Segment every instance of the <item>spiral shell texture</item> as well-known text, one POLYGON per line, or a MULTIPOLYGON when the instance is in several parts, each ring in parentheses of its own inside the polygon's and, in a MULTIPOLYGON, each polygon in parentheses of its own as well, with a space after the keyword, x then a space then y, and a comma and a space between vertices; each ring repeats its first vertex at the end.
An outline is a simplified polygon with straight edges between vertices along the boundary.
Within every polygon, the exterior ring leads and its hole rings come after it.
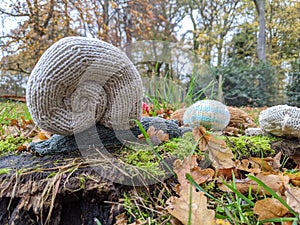
POLYGON ((98 122, 109 128, 117 130, 129 129, 129 119, 135 119, 140 120, 141 115, 143 91, 142 81, 140 75, 126 55, 117 48, 105 42, 96 39, 81 37, 66 37, 53 44, 50 48, 46 50, 34 68, 27 83, 26 96, 27 105, 34 121, 39 127, 45 130, 56 134, 67 135, 71 135, 82 131, 92 126, 98 122))

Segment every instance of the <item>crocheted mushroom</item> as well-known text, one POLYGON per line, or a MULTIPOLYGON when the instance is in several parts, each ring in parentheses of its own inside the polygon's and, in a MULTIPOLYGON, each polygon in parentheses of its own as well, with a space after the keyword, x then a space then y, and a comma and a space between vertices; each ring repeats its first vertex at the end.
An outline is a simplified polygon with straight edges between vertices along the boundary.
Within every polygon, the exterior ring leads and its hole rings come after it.
POLYGON ((69 135, 80 132, 92 126, 98 122, 109 128, 117 130, 129 129, 129 122, 131 118, 137 119, 141 119, 142 100, 143 94, 142 85, 142 81, 139 74, 132 63, 124 53, 112 45, 96 39, 81 37, 67 37, 60 40, 47 49, 34 68, 27 83, 26 96, 27 105, 34 121, 41 128, 56 134, 69 135))

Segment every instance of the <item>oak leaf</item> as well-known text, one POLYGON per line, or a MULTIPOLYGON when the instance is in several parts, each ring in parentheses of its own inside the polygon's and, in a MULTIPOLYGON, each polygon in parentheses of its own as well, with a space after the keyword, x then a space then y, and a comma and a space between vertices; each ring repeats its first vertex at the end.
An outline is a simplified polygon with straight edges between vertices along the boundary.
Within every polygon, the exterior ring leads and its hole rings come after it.
POLYGON ((187 157, 182 161, 179 159, 176 160, 173 165, 174 166, 173 171, 176 173, 178 181, 181 187, 177 187, 177 188, 176 192, 179 193, 182 186, 189 186, 189 182, 186 178, 186 174, 190 174, 195 182, 198 184, 204 183, 204 182, 212 180, 215 174, 214 170, 210 168, 205 169, 201 169, 198 165, 197 161, 197 157, 196 155, 192 155, 188 157, 187 157))
POLYGON ((195 192, 197 191, 189 186, 184 186, 180 192, 180 198, 176 197, 172 196, 172 197, 168 199, 167 204, 168 204, 167 209, 170 214, 182 222, 183 225, 187 225, 189 219, 190 199, 192 200, 191 205, 191 224, 196 225, 215 225, 215 214, 214 210, 207 209, 207 198, 205 197, 203 192, 195 192))
POLYGON ((300 189, 297 187, 288 187, 286 191, 285 190, 286 201, 289 206, 296 212, 299 214, 300 214, 300 189))
MULTIPOLYGON (((165 134, 163 130, 156 130, 155 127, 151 126, 150 126, 147 131, 147 134, 153 144, 154 145, 158 145, 162 143, 162 142, 166 142, 169 141, 169 134, 165 134)), ((137 138, 144 139, 144 136, 145 135, 141 134, 137 136, 139 137, 137 138)))
MULTIPOLYGON (((283 196, 285 189, 285 188, 289 182, 289 178, 287 175, 279 174, 274 174, 266 173, 262 172, 262 173, 256 175, 256 177, 262 181, 264 183, 270 188, 278 194, 282 196, 283 196)), ((269 195, 270 194, 266 191, 265 190, 265 194, 269 195)), ((257 191, 255 190, 253 189, 253 191, 257 191)))
POLYGON ((207 150, 209 154, 209 158, 212 162, 212 166, 215 168, 219 169, 226 168, 231 168, 235 167, 235 164, 232 158, 233 158, 233 154, 229 147, 228 149, 225 141, 219 138, 215 135, 207 133, 204 127, 200 126, 201 127, 195 127, 192 132, 193 135, 196 141, 200 141, 198 145, 200 150, 205 151, 207 150))
POLYGON ((277 199, 273 198, 266 198, 256 202, 254 207, 253 212, 259 216, 258 220, 262 220, 274 218, 278 218, 282 217, 288 213, 288 209, 283 205, 277 199))
POLYGON ((256 174, 261 172, 261 167, 257 162, 247 159, 243 159, 241 160, 237 160, 236 163, 236 168, 239 170, 245 171, 251 173, 256 174))
POLYGON ((187 157, 182 161, 179 159, 176 160, 173 164, 173 171, 176 173, 178 181, 181 186, 185 186, 189 184, 188 180, 186 178, 186 174, 190 174, 192 169, 198 167, 197 158, 197 156, 196 155, 192 155, 187 157))

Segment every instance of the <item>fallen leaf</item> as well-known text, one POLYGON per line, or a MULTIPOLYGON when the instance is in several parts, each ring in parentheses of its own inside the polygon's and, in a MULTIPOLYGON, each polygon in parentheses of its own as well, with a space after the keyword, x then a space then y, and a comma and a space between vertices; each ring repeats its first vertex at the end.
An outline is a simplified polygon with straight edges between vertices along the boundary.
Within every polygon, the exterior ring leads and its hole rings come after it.
POLYGON ((250 157, 250 160, 256 162, 260 167, 263 172, 275 172, 273 168, 271 166, 269 162, 273 160, 272 159, 270 160, 262 158, 256 158, 252 157, 251 159, 250 157))
POLYGON ((15 126, 19 128, 19 123, 17 119, 11 119, 9 123, 9 126, 15 126))
POLYGON ((241 160, 237 160, 236 163, 236 168, 239 170, 245 171, 250 173, 257 174, 261 172, 261 166, 257 163, 254 161, 247 159, 243 159, 241 160))
POLYGON ((179 159, 176 160, 173 165, 173 171, 176 173, 178 181, 179 182, 181 186, 189 186, 189 182, 186 178, 186 173, 191 174, 191 170, 198 167, 197 158, 197 157, 195 154, 187 157, 182 161, 179 159))
MULTIPOLYGON (((151 126, 150 126, 147 131, 147 134, 151 141, 154 146, 161 144, 162 142, 166 142, 169 141, 169 134, 165 134, 163 130, 156 130, 155 127, 151 126)), ((145 138, 143 134, 141 134, 137 136, 139 137, 137 138, 143 139, 145 138)))
POLYGON ((22 123, 21 127, 24 129, 28 127, 29 125, 29 127, 33 127, 34 125, 34 124, 33 120, 27 120, 23 117, 25 116, 21 116, 22 123))
POLYGON ((265 198, 267 199, 258 200, 255 204, 253 211, 253 212, 259 216, 258 219, 261 220, 269 219, 274 218, 278 218, 282 217, 288 213, 289 212, 287 208, 278 201, 277 199, 273 198, 265 198))
POLYGON ((51 138, 52 135, 53 134, 47 131, 42 130, 33 138, 32 142, 37 142, 47 140, 50 138, 51 138))
MULTIPOLYGON (((258 190, 258 184, 255 182, 247 178, 245 179, 235 179, 235 186, 238 191, 244 194, 249 193, 249 188, 251 187, 252 192, 256 192, 254 191, 258 190)), ((222 190, 224 192, 232 192, 229 188, 222 183, 221 182, 218 186, 220 190, 222 190)), ((228 181, 227 183, 230 185, 231 185, 228 181)))
POLYGON ((27 151, 27 149, 28 147, 25 145, 20 145, 22 146, 17 146, 17 150, 16 148, 17 152, 19 152, 27 151))
POLYGON ((201 167, 191 168, 191 175, 194 180, 197 184, 201 184, 208 181, 212 180, 215 174, 214 170, 210 168, 203 169, 199 168, 201 167))
POLYGON ((288 187, 286 191, 285 190, 286 201, 288 205, 292 208, 293 208, 293 210, 299 214, 300 214, 300 189, 297 187, 288 187))
POLYGON ((219 138, 218 139, 216 135, 208 134, 206 131, 204 127, 200 126, 201 127, 195 127, 192 132, 194 137, 196 141, 199 141, 199 149, 203 151, 208 150, 209 155, 209 159, 212 161, 212 165, 213 167, 218 169, 225 168, 231 168, 235 167, 235 164, 232 158, 233 158, 233 154, 229 147, 228 149, 225 141, 219 138))
POLYGON ((222 177, 228 180, 230 180, 234 177, 232 176, 234 173, 235 178, 239 178, 240 176, 236 168, 234 167, 230 168, 224 168, 218 169, 217 173, 218 177, 222 177))
POLYGON ((166 201, 168 205, 166 209, 171 215, 175 217, 183 223, 183 225, 187 225, 189 218, 190 199, 192 200, 191 205, 191 224, 196 225, 216 225, 215 218, 215 214, 214 210, 207 209, 207 198, 205 197, 203 192, 198 192, 193 188, 186 186, 181 190, 179 198, 173 196, 166 201))
POLYGON ((177 110, 173 113, 172 112, 170 119, 174 119, 178 121, 179 125, 179 126, 183 125, 183 116, 186 110, 186 108, 182 108, 177 110))
POLYGON ((288 173, 286 174, 289 178, 291 183, 295 186, 296 186, 300 187, 300 172, 299 172, 292 174, 288 173))
POLYGON ((115 217, 116 221, 114 225, 127 225, 127 220, 125 214, 126 213, 121 213, 123 214, 120 214, 115 217))
MULTIPOLYGON (((278 194, 282 196, 284 195, 285 187, 289 182, 289 178, 287 175, 279 174, 260 173, 255 176, 262 181, 264 183, 270 188, 278 194)), ((270 194, 266 191, 265 190, 265 194, 269 195, 270 194)), ((255 191, 254 189, 253 191, 255 191)))

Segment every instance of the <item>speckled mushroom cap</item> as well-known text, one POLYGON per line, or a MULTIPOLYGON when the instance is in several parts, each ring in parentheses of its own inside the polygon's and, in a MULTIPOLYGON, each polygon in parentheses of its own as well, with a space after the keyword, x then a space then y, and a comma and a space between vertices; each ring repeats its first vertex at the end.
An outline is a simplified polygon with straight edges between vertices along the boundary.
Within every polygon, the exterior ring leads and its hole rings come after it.
POLYGON ((300 138, 300 108, 290 106, 286 105, 276 105, 278 106, 274 106, 262 111, 261 112, 259 116, 259 123, 262 130, 266 132, 270 133, 276 136, 287 137, 295 137, 300 138))
POLYGON ((105 42, 96 39, 81 37, 67 37, 60 40, 47 49, 34 68, 27 83, 26 96, 27 105, 34 121, 39 127, 45 130, 56 134, 69 135, 80 132, 90 127, 99 122, 105 126, 117 130, 128 129, 130 119, 140 119, 141 115, 143 90, 142 89, 142 81, 139 74, 131 62, 125 54, 117 48, 105 42))

